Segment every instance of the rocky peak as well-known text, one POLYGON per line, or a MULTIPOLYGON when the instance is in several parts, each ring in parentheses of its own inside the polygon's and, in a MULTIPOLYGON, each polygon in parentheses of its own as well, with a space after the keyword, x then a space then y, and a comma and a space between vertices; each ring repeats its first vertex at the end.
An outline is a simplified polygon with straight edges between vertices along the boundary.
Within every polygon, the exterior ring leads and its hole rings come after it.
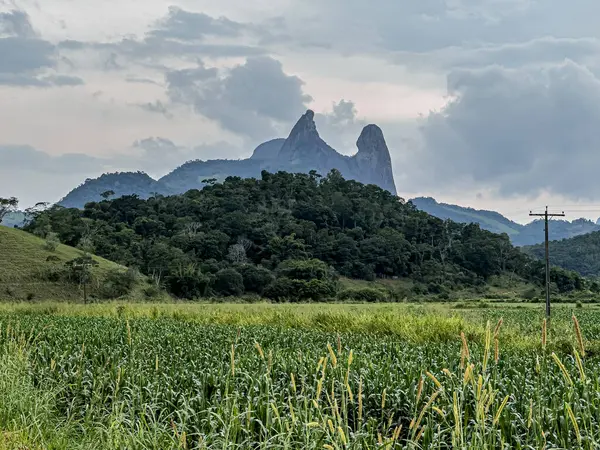
POLYGON ((314 113, 312 110, 308 110, 298 121, 291 131, 288 139, 294 137, 319 137, 314 120, 314 113))
POLYGON ((396 190, 391 163, 391 157, 382 130, 376 125, 371 124, 364 127, 357 141, 358 152, 354 157, 366 182, 378 185, 383 188, 395 194, 396 190))
POLYGON ((314 113, 312 110, 308 110, 298 121, 292 129, 288 137, 280 150, 279 156, 284 158, 295 159, 302 156, 298 153, 302 150, 306 150, 312 148, 318 148, 326 144, 319 136, 314 119, 314 113))
POLYGON ((250 159, 262 161, 271 160, 276 159, 286 139, 278 138, 266 142, 259 145, 254 151, 250 159))
POLYGON ((380 155, 385 158, 390 159, 389 151, 381 129, 377 125, 371 124, 364 127, 357 141, 357 145, 359 153, 376 155, 380 155))

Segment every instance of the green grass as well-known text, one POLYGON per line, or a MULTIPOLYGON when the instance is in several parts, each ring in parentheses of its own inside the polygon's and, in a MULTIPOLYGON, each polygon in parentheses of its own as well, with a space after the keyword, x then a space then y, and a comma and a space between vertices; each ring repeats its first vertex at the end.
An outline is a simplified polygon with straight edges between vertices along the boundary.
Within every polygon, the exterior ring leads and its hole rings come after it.
POLYGON ((267 449, 466 448, 598 448, 600 438, 600 309, 593 307, 556 306, 545 346, 541 344, 542 305, 457 309, 451 304, 414 305, 406 304, 348 305, 132 304, 114 303, 88 306, 50 303, 36 305, 20 304, 0 306, 0 448, 98 448, 102 449, 251 448, 267 449), (583 333, 580 345, 573 327, 572 312, 577 314, 583 333))
MULTIPOLYGON (((77 284, 46 281, 47 273, 63 267, 66 262, 81 256, 82 252, 74 248, 64 245, 59 245, 54 252, 45 249, 43 240, 33 235, 17 229, 0 226, 0 300, 24 300, 28 298, 35 300, 78 300, 82 298, 82 291, 77 284)), ((102 281, 107 272, 114 269, 125 270, 124 267, 99 257, 93 256, 99 265, 92 270, 96 285, 102 281)), ((134 292, 131 297, 140 297, 139 292, 134 292)), ((94 282, 89 289, 94 291, 94 282)))

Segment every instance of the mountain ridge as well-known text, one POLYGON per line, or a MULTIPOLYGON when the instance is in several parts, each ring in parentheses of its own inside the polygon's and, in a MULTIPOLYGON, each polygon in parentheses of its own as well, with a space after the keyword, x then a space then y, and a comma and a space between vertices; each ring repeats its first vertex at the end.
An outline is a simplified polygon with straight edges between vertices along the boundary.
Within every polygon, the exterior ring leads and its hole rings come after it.
MULTIPOLYGON (((449 219, 461 223, 477 223, 484 229, 497 233, 507 233, 513 244, 517 246, 525 246, 538 244, 544 241, 544 222, 541 218, 524 225, 517 223, 507 218, 496 211, 482 210, 439 202, 430 197, 420 197, 409 200, 413 205, 423 211, 444 220, 449 219)), ((552 224, 549 228, 549 237, 551 241, 566 239, 594 232, 600 231, 600 225, 583 218, 572 221, 562 220, 552 220, 552 224)))
POLYGON ((320 137, 314 121, 314 111, 308 110, 295 124, 287 138, 278 138, 267 141, 259 145, 249 158, 237 160, 195 160, 186 162, 157 180, 142 172, 120 172, 104 174, 96 179, 89 179, 66 195, 58 204, 65 207, 82 208, 86 203, 101 200, 103 192, 113 191, 115 197, 134 194, 144 199, 156 194, 169 195, 184 193, 192 189, 201 189, 207 179, 215 179, 221 181, 230 176, 237 176, 243 178, 259 178, 263 170, 273 173, 284 171, 295 173, 307 173, 314 170, 324 176, 335 168, 346 178, 355 180, 365 184, 374 184, 396 195, 396 188, 393 176, 390 153, 382 131, 377 125, 367 125, 362 131, 357 141, 357 152, 352 156, 341 155, 320 137))

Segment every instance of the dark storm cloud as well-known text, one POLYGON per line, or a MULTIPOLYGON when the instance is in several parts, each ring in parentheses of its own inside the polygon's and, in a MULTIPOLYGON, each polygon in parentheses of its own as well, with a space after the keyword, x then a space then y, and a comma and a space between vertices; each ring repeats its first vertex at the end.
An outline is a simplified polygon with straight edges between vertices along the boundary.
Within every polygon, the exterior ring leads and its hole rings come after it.
POLYGON ((191 105, 196 112, 216 121, 226 130, 255 139, 273 137, 276 132, 274 127, 275 123, 287 123, 295 121, 303 112, 311 98, 302 91, 303 82, 300 78, 285 74, 280 62, 268 57, 247 58, 245 63, 234 67, 222 74, 213 68, 207 68, 202 64, 194 68, 168 72, 166 76, 169 97, 172 102, 191 105))
POLYGON ((581 65, 569 61, 561 65, 539 69, 507 69, 496 66, 478 70, 463 69, 451 72, 448 77, 448 94, 454 98, 443 110, 429 114, 422 124, 423 149, 413 157, 413 181, 440 189, 452 185, 494 186, 504 195, 523 194, 536 194, 544 190, 577 198, 591 198, 600 195, 600 186, 597 182, 597 171, 600 166, 600 134, 597 127, 600 122, 600 80, 591 72, 581 65))
POLYGON ((56 47, 51 43, 38 37, 31 23, 28 15, 22 11, 13 11, 6 13, 0 13, 0 84, 13 86, 30 87, 71 86, 83 84, 83 80, 77 77, 52 73, 57 66, 58 54, 56 47))

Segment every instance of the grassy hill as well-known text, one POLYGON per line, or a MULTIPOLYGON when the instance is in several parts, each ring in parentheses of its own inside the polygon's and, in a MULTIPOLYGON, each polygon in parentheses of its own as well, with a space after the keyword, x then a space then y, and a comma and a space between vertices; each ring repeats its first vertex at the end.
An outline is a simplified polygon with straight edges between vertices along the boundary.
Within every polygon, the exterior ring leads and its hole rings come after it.
MULTIPOLYGON (((83 292, 78 283, 65 280, 68 269, 65 263, 81 256, 81 251, 65 245, 58 245, 55 251, 45 250, 45 241, 33 235, 20 230, 6 227, 0 227, 0 300, 16 301, 27 300, 79 300, 83 298, 83 292)), ((94 256, 97 266, 92 268, 92 279, 89 285, 90 299, 95 299, 120 297, 116 294, 123 289, 121 282, 131 287, 127 298, 145 298, 144 290, 150 297, 151 290, 146 278, 127 271, 127 268, 102 258, 94 256), (115 284, 119 284, 120 288, 115 288, 115 284)))

